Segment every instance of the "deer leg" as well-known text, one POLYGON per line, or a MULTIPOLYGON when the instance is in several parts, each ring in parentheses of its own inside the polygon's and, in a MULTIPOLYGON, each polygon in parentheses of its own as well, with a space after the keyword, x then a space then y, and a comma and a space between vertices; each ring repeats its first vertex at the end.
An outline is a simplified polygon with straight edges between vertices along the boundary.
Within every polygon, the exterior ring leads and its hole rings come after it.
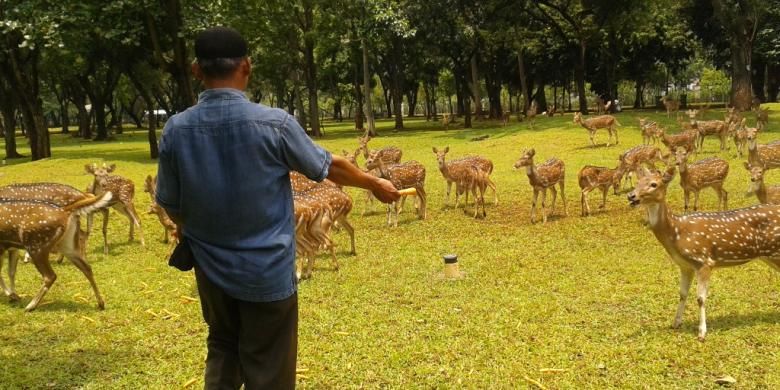
POLYGON ((694 191, 694 206, 693 208, 694 212, 698 210, 698 204, 700 191, 694 191))
POLYGON ((487 176, 488 184, 488 185, 492 190, 494 194, 494 204, 497 205, 499 204, 499 199, 498 197, 495 183, 488 177, 487 176))
POLYGON ((678 308, 674 320, 672 327, 675 328, 679 328, 681 325, 687 299, 694 274, 694 270, 687 268, 680 268, 680 280, 679 299, 678 308))
POLYGON ((688 210, 690 193, 688 190, 684 190, 684 209, 686 213, 688 210))
MULTIPOLYGON (((550 215, 554 214, 555 212, 555 205, 557 197, 557 191, 554 186, 551 186, 550 189, 552 193, 552 198, 550 211, 550 215)), ((545 200, 544 197, 543 200, 545 200)))
POLYGON ((563 179, 563 177, 559 183, 561 195, 561 200, 563 204, 563 206, 564 216, 568 216, 567 206, 564 189, 565 188, 565 184, 563 179))
POLYGON ((585 217, 589 215, 589 212, 587 202, 587 191, 588 190, 584 189, 581 192, 581 216, 585 217))
POLYGON ((535 214, 537 205, 537 201, 539 193, 538 189, 534 188, 533 191, 533 197, 531 211, 530 215, 531 221, 532 224, 536 222, 535 219, 535 214))
POLYGON ((52 268, 48 258, 49 254, 45 251, 31 254, 33 263, 43 278, 43 285, 37 294, 26 307, 24 311, 32 311, 37 307, 44 296, 48 291, 55 281, 57 277, 52 268))
POLYGON ((339 218, 339 222, 344 228, 347 232, 350 237, 351 245, 351 250, 350 254, 352 255, 356 255, 355 242, 354 228, 352 226, 348 221, 345 214, 339 218))
POLYGON ((589 129, 589 136, 592 146, 593 147, 595 148, 596 147, 595 140, 595 131, 590 131, 589 129))
POLYGON ((427 218, 427 195, 423 187, 416 187, 417 193, 418 198, 419 196, 420 204, 420 208, 418 211, 418 218, 424 220, 427 218))
POLYGON ((615 138, 615 145, 619 144, 618 133, 617 129, 615 129, 617 128, 613 129, 615 138))
MULTIPOLYGON (((447 182, 447 186, 445 198, 445 202, 444 204, 445 208, 447 207, 449 203, 449 199, 452 185, 453 182, 448 180, 447 182)), ((457 190, 456 192, 456 209, 457 207, 457 190)))
MULTIPOLYGON (((19 296, 15 292, 15 276, 17 261, 18 263, 17 250, 15 249, 10 249, 6 252, 8 252, 9 264, 8 271, 9 283, 7 287, 0 273, 0 287, 9 298, 11 301, 15 301, 19 300, 19 296)), ((2 257, 2 253, 0 253, 0 271, 2 270, 2 266, 3 262, 2 257)))
POLYGON ((606 201, 609 187, 605 187, 607 188, 602 189, 602 203, 599 208, 602 209, 604 209, 606 205, 606 201))
POLYGON ((140 219, 137 214, 135 209, 133 203, 129 203, 125 208, 127 217, 130 221, 131 225, 130 232, 130 240, 134 239, 133 238, 133 233, 134 227, 138 227, 138 233, 140 242, 143 248, 145 245, 145 241, 143 235, 143 231, 142 227, 140 223, 140 219))
POLYGON ((107 230, 109 218, 109 208, 105 208, 101 210, 101 211, 103 219, 102 224, 102 231, 104 243, 104 253, 106 256, 109 252, 107 238, 107 230))
POLYGON ((722 192, 722 198, 723 206, 722 210, 728 210, 727 201, 728 203, 728 193, 721 185, 720 190, 721 194, 722 192))
POLYGON ((73 254, 67 256, 70 261, 82 272, 89 282, 92 288, 96 298, 98 308, 102 310, 105 308, 105 303, 99 291, 95 281, 91 267, 86 263, 82 257, 78 255, 73 254))
POLYGON ((405 202, 407 198, 406 196, 402 196, 400 200, 400 205, 397 212, 399 213, 403 212, 403 209, 405 205, 405 202))
POLYGON ((396 202, 391 203, 393 204, 387 204, 386 207, 386 217, 387 215, 386 222, 387 226, 392 226, 391 217, 391 207, 395 207, 394 206, 396 202))
POLYGON ((698 337, 700 341, 704 341, 707 332, 705 304, 708 293, 708 287, 711 270, 706 266, 696 271, 697 279, 697 302, 699 306, 700 315, 699 332, 698 337))
POLYGON ((547 222, 546 201, 546 194, 547 190, 548 189, 544 188, 541 190, 542 196, 541 206, 542 220, 543 224, 547 222))

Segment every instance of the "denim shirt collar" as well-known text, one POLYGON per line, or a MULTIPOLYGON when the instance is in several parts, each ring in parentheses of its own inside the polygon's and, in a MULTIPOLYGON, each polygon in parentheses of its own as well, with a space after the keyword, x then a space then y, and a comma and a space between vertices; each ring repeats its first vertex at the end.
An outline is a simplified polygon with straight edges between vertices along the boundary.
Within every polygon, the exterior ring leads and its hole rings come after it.
POLYGON ((239 99, 248 100, 244 92, 240 90, 231 88, 214 88, 205 90, 199 94, 198 103, 211 100, 215 100, 219 99, 224 100, 239 99))

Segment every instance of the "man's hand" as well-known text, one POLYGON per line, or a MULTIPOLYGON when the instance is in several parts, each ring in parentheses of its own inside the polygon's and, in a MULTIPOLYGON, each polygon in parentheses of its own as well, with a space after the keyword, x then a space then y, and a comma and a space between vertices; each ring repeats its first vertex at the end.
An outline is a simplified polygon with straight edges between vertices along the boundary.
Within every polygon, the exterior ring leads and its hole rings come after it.
POLYGON ((401 197, 394 185, 390 181, 381 178, 377 178, 375 184, 371 190, 374 196, 379 200, 384 203, 390 203, 396 201, 401 197))

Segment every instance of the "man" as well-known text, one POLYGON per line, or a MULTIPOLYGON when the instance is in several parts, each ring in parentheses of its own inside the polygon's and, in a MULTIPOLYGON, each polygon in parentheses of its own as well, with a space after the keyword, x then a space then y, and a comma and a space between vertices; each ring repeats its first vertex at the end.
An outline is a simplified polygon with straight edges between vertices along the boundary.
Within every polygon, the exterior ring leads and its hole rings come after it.
POLYGON ((192 67, 193 73, 205 86, 197 105, 168 119, 161 138, 156 199, 179 226, 183 239, 191 248, 204 319, 209 327, 205 379, 207 389, 238 389, 243 382, 247 389, 294 389, 297 346, 297 304, 292 193, 288 174, 291 169, 319 182, 327 178, 337 183, 369 189, 382 201, 389 202, 400 198, 391 182, 365 174, 343 158, 329 153, 313 143, 294 119, 283 111, 252 103, 244 95, 251 71, 246 42, 237 31, 218 26, 201 32, 195 42, 196 61, 192 67))

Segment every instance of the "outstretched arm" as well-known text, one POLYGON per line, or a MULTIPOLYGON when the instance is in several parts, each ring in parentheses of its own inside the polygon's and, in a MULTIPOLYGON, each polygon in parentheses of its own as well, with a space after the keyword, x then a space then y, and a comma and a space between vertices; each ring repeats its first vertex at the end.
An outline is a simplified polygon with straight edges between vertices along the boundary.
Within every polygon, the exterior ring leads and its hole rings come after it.
POLYGON ((398 200, 400 196, 397 190, 392 183, 387 180, 375 177, 364 172, 353 165, 349 161, 342 157, 337 155, 332 155, 332 162, 328 172, 328 179, 338 184, 343 185, 363 188, 371 191, 377 199, 385 203, 392 202, 398 200))

